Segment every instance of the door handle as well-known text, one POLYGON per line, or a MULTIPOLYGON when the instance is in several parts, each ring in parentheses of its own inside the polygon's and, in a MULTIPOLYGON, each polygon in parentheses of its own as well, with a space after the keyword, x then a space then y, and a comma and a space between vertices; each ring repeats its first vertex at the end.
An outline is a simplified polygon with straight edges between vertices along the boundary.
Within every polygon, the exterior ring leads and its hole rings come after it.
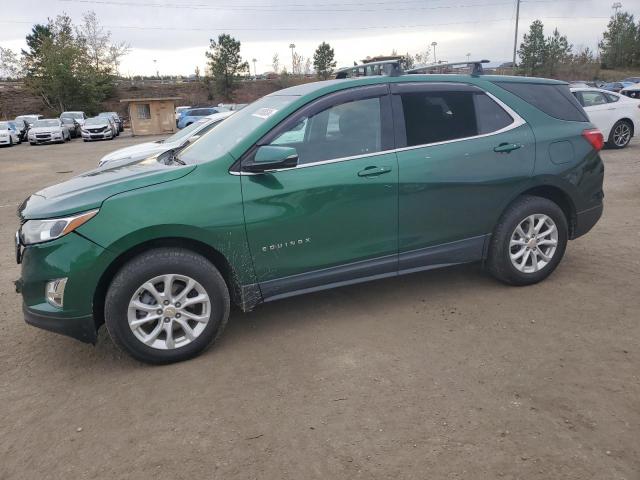
POLYGON ((499 153, 509 153, 514 150, 516 150, 522 147, 524 145, 519 144, 509 143, 501 143, 501 144, 497 146, 494 148, 494 152, 499 153))
POLYGON ((374 166, 370 166, 358 172, 358 177, 372 177, 377 176, 391 172, 391 168, 384 166, 380 167, 374 166))

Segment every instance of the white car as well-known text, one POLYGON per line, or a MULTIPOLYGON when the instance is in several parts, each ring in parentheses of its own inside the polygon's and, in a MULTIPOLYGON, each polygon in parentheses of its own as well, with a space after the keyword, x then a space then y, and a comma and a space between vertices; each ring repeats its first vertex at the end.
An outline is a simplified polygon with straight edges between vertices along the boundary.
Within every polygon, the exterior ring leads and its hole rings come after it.
POLYGON ((571 88, 572 93, 583 107, 592 123, 601 131, 608 146, 612 148, 623 148, 627 146, 640 125, 640 102, 614 92, 593 88, 571 88))
POLYGON ((28 140, 31 145, 46 143, 63 143, 71 139, 71 135, 68 127, 58 118, 53 119, 44 119, 36 120, 28 132, 28 140))
POLYGON ((81 126, 83 125, 87 117, 86 118, 85 112, 81 111, 64 111, 60 116, 60 118, 64 117, 68 117, 72 118, 81 126))
POLYGON ((98 167, 113 167, 136 162, 151 156, 160 154, 167 151, 181 148, 194 141, 209 131, 225 119, 235 112, 228 111, 210 115, 195 122, 165 139, 154 142, 147 142, 119 149, 104 156, 99 162, 98 167))
POLYGON ((115 125, 111 117, 93 117, 85 120, 83 125, 81 127, 81 134, 83 141, 104 140, 111 140, 116 136, 115 129, 115 125))
POLYGON ((10 122, 4 121, 0 121, 0 145, 7 145, 12 146, 21 143, 20 134, 15 127, 10 124, 10 122))

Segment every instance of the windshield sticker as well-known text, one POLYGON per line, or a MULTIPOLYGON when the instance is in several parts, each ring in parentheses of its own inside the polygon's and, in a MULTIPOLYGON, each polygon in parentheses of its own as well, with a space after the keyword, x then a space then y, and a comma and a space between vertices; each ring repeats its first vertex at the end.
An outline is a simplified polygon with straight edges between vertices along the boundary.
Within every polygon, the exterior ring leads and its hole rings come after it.
POLYGON ((271 108, 266 108, 266 107, 258 110, 254 113, 251 115, 262 119, 266 119, 275 114, 275 113, 279 110, 271 108))

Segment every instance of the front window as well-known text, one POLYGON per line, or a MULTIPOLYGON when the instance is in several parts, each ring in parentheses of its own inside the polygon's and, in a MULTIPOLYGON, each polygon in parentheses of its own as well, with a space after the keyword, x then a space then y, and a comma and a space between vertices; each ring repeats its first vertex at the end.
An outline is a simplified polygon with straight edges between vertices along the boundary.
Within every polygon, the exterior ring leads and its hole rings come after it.
POLYGON ((284 145, 296 148, 299 164, 302 164, 368 154, 381 151, 381 112, 380 97, 351 101, 333 106, 307 118, 301 118, 299 122, 289 130, 278 136, 271 144, 276 145, 284 145))
POLYGON ((85 121, 85 125, 87 126, 94 125, 105 125, 108 121, 107 119, 103 118, 90 118, 85 121))
POLYGON ((200 163, 218 158, 227 153, 268 120, 274 114, 286 107, 300 97, 288 95, 274 95, 264 97, 260 99, 232 115, 207 134, 180 153, 178 158, 186 163, 200 163))
POLYGON ((60 126, 60 122, 59 120, 51 119, 46 119, 42 120, 38 120, 34 122, 34 127, 56 127, 60 126))
POLYGON ((150 106, 150 104, 139 104, 135 107, 137 107, 137 118, 140 119, 146 120, 151 119, 150 106))

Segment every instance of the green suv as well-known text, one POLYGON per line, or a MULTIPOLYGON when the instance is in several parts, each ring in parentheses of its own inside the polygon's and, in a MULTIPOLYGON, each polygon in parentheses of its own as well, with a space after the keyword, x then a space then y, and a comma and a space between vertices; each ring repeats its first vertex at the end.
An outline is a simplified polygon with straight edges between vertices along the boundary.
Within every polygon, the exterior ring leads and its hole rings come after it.
POLYGON ((480 75, 403 74, 334 80, 300 85, 273 93, 247 106, 178 154, 148 159, 124 166, 94 170, 31 195, 18 210, 22 224, 16 237, 17 261, 22 263, 22 278, 16 284, 23 297, 26 322, 94 344, 103 322, 114 341, 136 359, 152 363, 168 363, 196 356, 223 332, 233 302, 246 312, 261 303, 333 287, 468 262, 482 262, 497 279, 512 285, 531 285, 550 275, 562 259, 568 241, 589 232, 602 214, 603 194, 602 134, 593 127, 565 83, 541 79, 480 75))

